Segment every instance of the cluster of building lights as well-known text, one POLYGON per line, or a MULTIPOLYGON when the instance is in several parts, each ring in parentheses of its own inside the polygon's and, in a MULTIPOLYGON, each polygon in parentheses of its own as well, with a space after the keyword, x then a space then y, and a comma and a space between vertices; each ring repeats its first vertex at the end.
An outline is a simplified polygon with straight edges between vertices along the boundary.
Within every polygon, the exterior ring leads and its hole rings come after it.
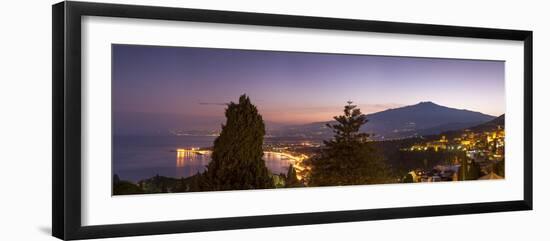
POLYGON ((505 134, 503 129, 499 127, 497 130, 488 132, 475 133, 467 129, 462 135, 451 140, 447 139, 443 134, 439 140, 431 141, 421 144, 417 144, 402 150, 409 151, 423 151, 432 150, 436 151, 443 150, 448 150, 467 151, 476 150, 479 146, 492 147, 496 149, 497 155, 504 154, 497 152, 501 152, 504 146, 504 142, 505 134))
MULTIPOLYGON (((498 126, 496 130, 475 133, 470 130, 465 130, 461 135, 450 140, 442 135, 439 140, 429 141, 422 144, 417 144, 401 150, 406 151, 425 151, 432 150, 437 152, 442 150, 453 151, 462 151, 466 153, 467 158, 475 162, 487 173, 492 173, 492 165, 504 160, 504 148, 505 134, 504 129, 498 126)), ((412 170, 409 173, 414 182, 430 182, 448 180, 458 181, 457 173, 461 164, 456 156, 452 164, 435 166, 432 170, 426 172, 420 169, 412 170)), ((494 174, 490 178, 496 178, 494 174)))

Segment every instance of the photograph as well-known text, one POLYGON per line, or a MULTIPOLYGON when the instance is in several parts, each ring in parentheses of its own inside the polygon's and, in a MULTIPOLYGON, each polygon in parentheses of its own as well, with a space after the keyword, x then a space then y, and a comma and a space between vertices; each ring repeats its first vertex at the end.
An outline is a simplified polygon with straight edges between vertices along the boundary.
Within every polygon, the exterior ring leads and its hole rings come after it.
POLYGON ((111 44, 112 195, 227 191, 267 189, 333 187, 353 185, 411 185, 466 181, 479 182, 505 180, 505 60, 463 59, 353 54, 167 46, 111 44))

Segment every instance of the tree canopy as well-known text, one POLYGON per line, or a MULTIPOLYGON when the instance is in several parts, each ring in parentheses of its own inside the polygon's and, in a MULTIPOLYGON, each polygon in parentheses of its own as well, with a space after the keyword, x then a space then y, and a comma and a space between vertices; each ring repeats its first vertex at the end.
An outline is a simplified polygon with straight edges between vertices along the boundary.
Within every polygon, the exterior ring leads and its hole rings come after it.
POLYGON ((304 186, 302 182, 298 179, 297 175, 296 170, 294 167, 294 165, 290 164, 286 176, 286 180, 285 187, 302 187, 304 186))
POLYGON ((335 124, 327 124, 328 128, 332 129, 334 135, 332 139, 324 141, 324 147, 319 155, 308 160, 311 167, 311 171, 308 180, 308 185, 313 186, 347 185, 366 184, 383 183, 387 182, 389 175, 381 156, 369 142, 369 134, 360 132, 360 128, 369 121, 366 117, 350 100, 344 108, 344 114, 339 116, 334 116, 335 124))
POLYGON ((225 110, 226 122, 222 127, 220 135, 215 139, 213 149, 211 162, 207 165, 207 170, 204 174, 202 187, 206 190, 223 190, 252 189, 273 188, 274 185, 267 168, 263 159, 263 143, 265 132, 265 125, 263 120, 256 107, 251 102, 248 96, 242 95, 239 99, 238 103, 230 102, 225 110))

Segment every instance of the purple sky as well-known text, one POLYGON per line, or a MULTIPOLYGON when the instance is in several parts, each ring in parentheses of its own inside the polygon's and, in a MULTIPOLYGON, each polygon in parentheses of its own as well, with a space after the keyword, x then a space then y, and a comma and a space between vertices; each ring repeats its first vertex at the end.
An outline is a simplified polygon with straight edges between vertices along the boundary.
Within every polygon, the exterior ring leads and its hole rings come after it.
POLYGON ((287 124, 295 124, 329 120, 335 115, 340 114, 347 100, 353 100, 365 114, 395 107, 415 104, 421 101, 430 101, 449 107, 478 111, 496 116, 504 113, 504 61, 486 61, 353 55, 217 49, 198 48, 113 45, 113 109, 115 113, 127 112, 156 113, 206 117, 223 117, 224 103, 237 100, 239 95, 246 93, 258 107, 265 120, 287 124))

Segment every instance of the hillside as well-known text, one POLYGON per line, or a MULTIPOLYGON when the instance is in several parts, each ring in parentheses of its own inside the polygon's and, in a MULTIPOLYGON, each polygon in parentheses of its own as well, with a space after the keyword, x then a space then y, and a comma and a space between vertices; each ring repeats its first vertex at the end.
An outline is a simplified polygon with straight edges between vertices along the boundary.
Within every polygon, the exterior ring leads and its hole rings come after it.
MULTIPOLYGON (((368 123, 362 127, 362 131, 375 134, 373 138, 377 140, 403 138, 421 135, 428 135, 437 134, 445 131, 458 130, 482 124, 494 119, 495 117, 490 115, 468 110, 452 108, 439 105, 432 102, 421 102, 417 104, 387 110, 367 115, 368 123)), ((316 138, 330 138, 332 135, 331 131, 326 127, 326 123, 330 123, 333 121, 327 121, 287 127, 275 134, 279 135, 298 136, 316 138)))

